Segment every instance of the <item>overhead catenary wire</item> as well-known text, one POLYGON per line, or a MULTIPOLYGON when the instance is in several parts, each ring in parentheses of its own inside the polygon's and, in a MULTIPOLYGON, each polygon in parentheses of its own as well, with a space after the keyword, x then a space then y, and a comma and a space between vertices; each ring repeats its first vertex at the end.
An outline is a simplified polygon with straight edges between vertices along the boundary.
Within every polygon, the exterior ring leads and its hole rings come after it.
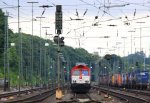
POLYGON ((80 1, 85 3, 89 5, 98 9, 112 17, 115 18, 115 17, 111 15, 111 14, 104 10, 102 10, 98 7, 96 7, 96 6, 86 2, 84 0, 80 0, 80 1))
MULTIPOLYGON (((63 9, 64 10, 63 15, 65 18, 63 21, 64 25, 65 25, 64 29, 65 34, 69 35, 73 35, 72 34, 73 29, 75 29, 81 26, 81 29, 78 29, 77 32, 78 32, 82 35, 87 33, 85 32, 89 29, 87 28, 91 28, 91 30, 97 29, 99 27, 103 27, 102 29, 106 27, 107 25, 112 24, 113 19, 115 20, 114 18, 110 16, 110 18, 104 11, 103 13, 104 7, 103 3, 101 3, 101 0, 95 0, 94 2, 92 1, 86 1, 88 4, 84 3, 85 2, 80 2, 69 4, 62 3, 63 9), (70 17, 75 18, 73 17, 76 11, 77 8, 80 17, 83 17, 80 19, 85 19, 82 21, 78 21, 78 23, 74 22, 73 20, 71 21, 68 20, 67 17, 70 17), (92 15, 90 14, 92 10, 98 10, 98 14, 94 17, 98 18, 93 22, 94 18, 93 14, 96 12, 92 13, 93 18, 88 18, 92 15), (98 26, 92 26, 92 24, 97 23, 99 20, 98 26), (83 15, 86 10, 87 7, 88 9, 88 10, 84 17, 83 15), (66 25, 70 25, 70 27, 69 29, 65 28, 67 27, 66 25), (90 26, 86 28, 85 26, 89 26, 88 25, 90 26), (85 22, 85 24, 81 24, 84 22, 85 22), (72 31, 69 33, 67 32, 72 31), (96 7, 93 7, 94 6, 96 7), (102 8, 99 8, 100 7, 102 8), (69 8, 71 9, 68 9, 69 8)), ((125 16, 121 16, 117 17, 118 16, 114 17, 119 19, 116 19, 116 23, 119 22, 124 22, 128 21, 132 26, 136 20, 148 20, 148 17, 147 19, 142 18, 140 19, 139 14, 139 10, 147 10, 148 13, 148 11, 147 7, 145 8, 138 8, 138 6, 133 4, 129 2, 122 2, 118 0, 117 2, 109 1, 110 2, 105 2, 105 8, 108 7, 109 9, 110 10, 106 9, 105 11, 110 14, 114 15, 114 13, 118 13, 119 11, 117 7, 117 9, 113 8, 109 8, 108 6, 112 7, 111 6, 127 4, 129 3, 134 8, 127 8, 127 6, 122 9, 125 14, 128 18, 127 19, 129 20, 125 20, 125 16), (132 13, 132 18, 129 13, 129 12, 132 13), (121 19, 118 18, 121 17, 121 19), (133 17, 134 16, 136 17, 133 17)), ((25 19, 23 18, 28 18, 28 13, 26 12, 31 6, 22 5, 20 8, 23 13, 21 13, 21 19, 20 23, 27 23, 31 21, 31 19, 25 19), (26 14, 23 14, 24 13, 26 14)), ((54 19, 52 20, 53 19, 48 20, 48 19, 42 22, 45 23, 46 21, 49 22, 43 25, 51 24, 50 25, 50 26, 54 26, 54 19)), ((43 9, 38 8, 39 5, 34 7, 36 12, 41 14, 43 10, 43 9)), ((54 0, 53 2, 54 6, 53 4, 54 7, 58 2, 61 3, 61 1, 58 1, 54 0)), ((49 11, 44 13, 44 15, 52 16, 50 14, 49 12, 49 11)), ((123 25, 121 24, 117 24, 119 28, 123 25)), ((28 31, 32 28, 29 27, 26 27, 28 31)), ((4 4, 2 4, 6 7, 11 7, 4 4)), ((138 0, 136 4, 140 4, 138 0)), ((144 5, 149 5, 144 2, 144 5)), ((12 10, 14 9, 9 8, 8 10, 12 10)), ((15 12, 11 12, 14 14, 15 14, 15 12)), ((10 21, 12 23, 16 23, 11 21, 10 21)), ((130 26, 126 27, 129 28, 130 26)), ((9 3, 8 3, 9 5, 11 4, 9 3)), ((52 10, 50 11, 51 13, 52 11, 52 10)), ((134 26, 131 27, 135 28, 134 27, 134 26)), ((51 2, 50 0, 48 1, 51 2)), ((15 17, 17 16, 12 16, 15 17)), ((119 34, 120 36, 120 31, 119 34)), ((50 5, 52 5, 51 3, 50 5)), ((141 5, 143 5, 142 3, 141 5)), ((148 24, 147 22, 146 24, 148 24)))
MULTIPOLYGON (((129 2, 122 0, 115 0, 118 1, 130 4, 138 6, 147 7, 145 8, 150 8, 149 6, 142 5, 141 3, 137 3, 129 2)), ((145 3, 146 4, 149 2, 145 3)))

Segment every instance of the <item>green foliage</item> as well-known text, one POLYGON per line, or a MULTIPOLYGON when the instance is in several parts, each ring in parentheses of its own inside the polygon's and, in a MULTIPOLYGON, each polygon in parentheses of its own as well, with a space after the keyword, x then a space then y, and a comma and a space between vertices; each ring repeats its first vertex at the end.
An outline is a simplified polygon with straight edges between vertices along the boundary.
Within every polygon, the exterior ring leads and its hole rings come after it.
POLYGON ((10 67, 14 67, 12 70, 12 71, 16 71, 15 68, 16 67, 18 67, 18 64, 19 58, 17 54, 16 49, 15 47, 12 47, 10 48, 8 54, 9 52, 9 63, 10 67))
MULTIPOLYGON (((49 40, 45 40, 36 36, 26 35, 28 34, 22 34, 22 65, 23 69, 21 71, 22 75, 23 74, 21 78, 22 78, 22 82, 31 82, 31 75, 33 76, 33 82, 35 85, 38 78, 39 80, 39 75, 36 75, 39 73, 40 65, 40 43, 41 45, 41 56, 42 78, 40 79, 44 79, 45 72, 45 68, 49 68, 52 61, 53 61, 55 65, 57 61, 57 47, 53 42, 49 40), (33 50, 33 69, 32 75, 31 72, 31 50, 33 50), (45 46, 45 43, 49 43, 49 47, 45 46), (31 40, 33 39, 33 49, 32 48, 31 40)), ((9 43, 15 43, 15 46, 9 46, 8 52, 9 56, 9 61, 11 72, 11 83, 15 85, 19 84, 18 83, 17 75, 18 75, 19 68, 19 64, 21 59, 20 54, 20 38, 19 34, 11 34, 9 39, 10 39, 9 43)), ((66 62, 68 58, 70 67, 69 69, 71 69, 71 67, 75 65, 76 62, 82 62, 87 63, 91 62, 95 60, 95 57, 87 52, 86 50, 80 48, 78 49, 73 49, 72 47, 68 47, 66 46, 61 48, 61 51, 64 56, 64 57, 66 60, 66 62)), ((0 59, 3 63, 3 59, 5 58, 0 58, 0 59)), ((3 66, 3 64, 2 62, 1 66, 3 66)), ((56 71, 54 71, 52 72, 56 73, 56 71)), ((56 67, 55 70, 57 70, 56 67)))
POLYGON ((112 56, 111 60, 107 60, 103 58, 98 60, 97 62, 97 66, 96 67, 98 68, 96 68, 100 75, 101 74, 110 73, 110 74, 114 73, 129 72, 135 71, 138 70, 144 70, 144 61, 145 63, 145 68, 146 70, 150 70, 150 68, 149 64, 150 58, 146 58, 144 53, 141 51, 142 52, 137 52, 134 54, 129 55, 126 57, 120 57, 114 54, 110 55, 112 56), (104 67, 108 67, 109 69, 110 70, 106 69, 108 70, 104 70, 104 67), (145 58, 145 62, 144 60, 145 58))
MULTIPOLYGON (((4 38, 5 34, 4 36, 5 31, 4 33, 5 23, 5 19, 4 12, 2 12, 1 8, 0 11, 0 58, 2 53, 3 53, 4 43, 4 38)), ((10 34, 14 33, 9 29, 8 32, 10 34)))
MULTIPOLYGON (((32 83, 36 84, 37 80, 38 82, 40 78, 39 75, 40 70, 42 75, 41 80, 44 82, 48 81, 48 73, 50 69, 49 69, 52 65, 51 71, 53 75, 53 77, 56 77, 57 59, 57 47, 52 41, 41 38, 36 36, 32 36, 27 34, 22 33, 22 57, 21 59, 21 51, 20 46, 21 48, 20 41, 20 36, 21 34, 15 33, 13 33, 9 28, 8 32, 9 38, 9 46, 7 51, 9 58, 10 78, 11 78, 10 81, 11 85, 14 86, 18 85, 18 79, 19 71, 19 67, 23 66, 22 67, 22 69, 20 69, 21 77, 21 84, 28 82, 28 84, 32 82, 32 83), (41 51, 41 71, 40 68, 40 49, 41 51), (15 46, 11 46, 10 43, 15 43, 15 46), (45 46, 45 43, 49 43, 49 46, 45 46), (33 59, 33 64, 32 64, 31 60, 33 59), (33 51, 33 58, 31 56, 32 54, 33 51), (22 65, 20 63, 20 61, 22 61, 22 65), (33 70, 30 68, 33 66, 33 70), (46 80, 45 77, 45 76, 47 76, 46 80), (32 81, 31 79, 32 77, 32 81)), ((79 48, 73 49, 72 47, 64 46, 65 47, 61 47, 61 52, 64 56, 65 60, 69 66, 68 68, 71 69, 73 65, 74 66, 76 62, 83 62, 89 64, 89 63, 94 61, 97 57, 93 56, 95 55, 90 54, 85 50, 81 48, 79 48)), ((3 72, 4 72, 3 68, 4 64, 4 25, 5 23, 4 18, 4 14, 1 9, 0 12, 0 68, 0 78, 3 78, 4 76, 3 72)), ((6 68, 7 70, 5 71, 8 71, 8 68, 6 68)))
POLYGON ((90 64, 90 62, 94 62, 96 59, 94 56, 94 55, 88 53, 85 49, 81 48, 72 49, 74 48, 70 47, 67 47, 67 46, 63 48, 62 47, 62 51, 65 58, 68 58, 71 63, 70 62, 72 68, 77 62, 82 62, 88 64, 90 64))
POLYGON ((0 78, 3 78, 3 72, 0 72, 0 78))
MULTIPOLYGON (((10 85, 13 86, 13 87, 18 85, 18 76, 15 72, 11 71, 10 74, 10 78, 11 76, 10 81, 10 85)), ((10 70, 11 70, 11 69, 10 68, 10 70)))

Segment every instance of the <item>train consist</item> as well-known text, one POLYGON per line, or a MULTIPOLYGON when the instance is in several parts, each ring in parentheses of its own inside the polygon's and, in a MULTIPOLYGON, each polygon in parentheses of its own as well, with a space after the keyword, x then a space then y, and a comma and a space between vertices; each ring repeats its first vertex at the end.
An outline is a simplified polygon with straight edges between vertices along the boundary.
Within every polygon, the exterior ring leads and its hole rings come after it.
POLYGON ((150 72, 146 71, 135 71, 137 72, 125 73, 120 73, 109 75, 100 75, 99 78, 99 84, 102 85, 107 85, 117 87, 129 88, 134 89, 150 89, 150 72))
POLYGON ((76 93, 82 93, 80 92, 84 93, 88 92, 91 87, 91 83, 90 79, 91 81, 90 68, 88 68, 85 64, 81 63, 83 64, 78 64, 71 69, 71 90, 76 93))

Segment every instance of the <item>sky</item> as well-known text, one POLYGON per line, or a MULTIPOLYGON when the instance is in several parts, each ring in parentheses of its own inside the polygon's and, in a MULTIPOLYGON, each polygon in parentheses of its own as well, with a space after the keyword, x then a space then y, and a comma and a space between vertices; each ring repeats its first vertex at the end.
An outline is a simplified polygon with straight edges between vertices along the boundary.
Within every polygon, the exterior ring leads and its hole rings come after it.
MULTIPOLYGON (((65 44, 74 48, 82 48, 86 49, 89 53, 98 52, 102 57, 107 53, 112 54, 116 54, 122 56, 126 56, 136 52, 142 50, 146 53, 146 57, 150 55, 150 15, 150 0, 20 0, 20 22, 21 32, 32 34, 32 4, 27 2, 35 1, 39 3, 33 4, 33 16, 34 20, 33 27, 33 35, 40 36, 40 21, 36 17, 42 16, 44 17, 41 22, 41 26, 42 38, 49 39, 53 40, 53 38, 56 34, 55 33, 55 17, 56 5, 62 5, 63 19, 63 32, 60 36, 65 37, 65 44), (46 8, 38 7, 44 5, 48 5, 53 7, 46 8), (46 29, 42 27, 47 27, 47 33, 51 35, 45 35, 46 29), (72 20, 69 18, 76 19, 84 19, 82 20, 72 20), (109 36, 109 38, 104 38, 105 36, 109 36)), ((17 8, 18 4, 18 0, 0 0, 0 7, 4 12, 8 12, 10 17, 9 18, 9 26, 14 32, 18 32, 17 18, 18 20, 18 10, 17 8)))

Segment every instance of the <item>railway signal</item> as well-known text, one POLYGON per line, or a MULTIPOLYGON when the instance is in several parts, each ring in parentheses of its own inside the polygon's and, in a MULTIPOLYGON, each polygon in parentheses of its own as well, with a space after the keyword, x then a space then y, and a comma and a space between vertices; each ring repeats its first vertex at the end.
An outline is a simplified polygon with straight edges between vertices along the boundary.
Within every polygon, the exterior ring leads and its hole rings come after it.
POLYGON ((64 46, 64 37, 61 37, 60 40, 60 45, 61 47, 64 46))
POLYGON ((58 45, 62 47, 63 45, 64 47, 64 37, 54 36, 54 41, 56 44, 60 44, 58 45))
POLYGON ((60 5, 56 5, 56 9, 55 18, 55 26, 56 32, 58 35, 62 33, 62 6, 60 5))
POLYGON ((64 46, 64 40, 63 42, 64 38, 65 37, 61 37, 58 35, 62 34, 62 5, 56 5, 55 21, 55 31, 57 35, 57 36, 54 37, 54 41, 58 46, 58 50, 57 57, 58 55, 57 60, 57 66, 58 80, 58 88, 56 90, 56 99, 62 99, 62 91, 60 87, 60 59, 59 61, 60 57, 59 54, 60 50, 60 46, 64 46))
POLYGON ((57 45, 58 44, 59 36, 54 36, 54 41, 57 45))

